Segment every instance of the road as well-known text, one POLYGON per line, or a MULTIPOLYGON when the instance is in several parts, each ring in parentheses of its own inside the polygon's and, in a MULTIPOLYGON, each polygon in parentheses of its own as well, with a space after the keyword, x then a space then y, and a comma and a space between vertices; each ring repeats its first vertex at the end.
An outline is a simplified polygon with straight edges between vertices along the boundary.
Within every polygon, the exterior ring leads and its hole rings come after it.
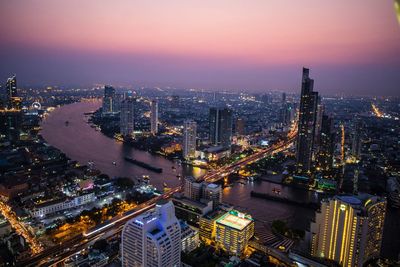
MULTIPOLYGON (((124 224, 130 219, 154 207, 156 202, 161 199, 167 199, 171 198, 173 194, 182 190, 182 186, 179 186, 166 193, 139 205, 133 210, 115 218, 108 222, 100 225, 83 234, 78 235, 63 243, 52 247, 36 255, 28 261, 18 263, 18 266, 57 266, 73 255, 88 247, 88 246, 107 233, 114 231, 114 235, 121 232, 124 224)), ((249 156, 229 165, 220 168, 203 176, 201 180, 209 182, 215 182, 223 178, 230 173, 235 172, 246 165, 250 164, 264 158, 288 149, 293 143, 297 135, 296 127, 294 126, 285 139, 275 144, 268 148, 259 151, 249 156)))
POLYGON ((229 174, 237 171, 241 168, 247 165, 255 162, 264 158, 283 151, 287 149, 292 145, 295 140, 297 135, 297 131, 296 127, 292 127, 292 130, 288 134, 285 140, 283 140, 265 149, 263 149, 230 165, 225 166, 218 169, 213 172, 207 174, 201 178, 203 180, 207 182, 215 182, 222 179, 229 174))

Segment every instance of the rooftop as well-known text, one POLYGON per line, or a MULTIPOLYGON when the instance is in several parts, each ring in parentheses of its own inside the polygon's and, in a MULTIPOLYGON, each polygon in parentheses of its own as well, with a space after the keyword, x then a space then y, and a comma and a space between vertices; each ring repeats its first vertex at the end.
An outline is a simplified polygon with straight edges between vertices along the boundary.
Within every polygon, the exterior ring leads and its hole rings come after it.
POLYGON ((242 213, 233 210, 231 211, 226 213, 220 217, 217 221, 218 224, 221 224, 238 230, 242 230, 246 227, 253 221, 249 215, 246 215, 242 213))

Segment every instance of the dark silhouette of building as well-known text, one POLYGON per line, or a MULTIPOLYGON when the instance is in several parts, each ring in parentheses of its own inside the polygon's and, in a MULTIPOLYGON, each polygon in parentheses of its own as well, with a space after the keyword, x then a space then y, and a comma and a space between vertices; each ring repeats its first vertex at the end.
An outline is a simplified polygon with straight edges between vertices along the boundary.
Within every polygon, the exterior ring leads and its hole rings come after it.
POLYGON ((310 172, 312 160, 312 154, 314 145, 314 141, 316 121, 317 108, 318 98, 318 93, 313 91, 314 80, 309 77, 309 69, 303 68, 302 84, 299 114, 298 134, 297 143, 296 159, 297 171, 299 173, 306 173, 310 172))
POLYGON ((351 152, 352 156, 353 156, 358 159, 360 158, 361 148, 361 136, 362 127, 360 119, 356 119, 354 124, 354 128, 352 140, 352 148, 351 152))
POLYGON ((318 160, 318 166, 321 170, 330 171, 333 165, 334 141, 334 137, 333 122, 332 118, 323 114, 321 122, 321 129, 319 143, 319 148, 317 162, 318 160))
POLYGON ((227 108, 210 108, 209 115, 209 136, 211 144, 218 146, 221 146, 227 148, 231 146, 232 126, 232 111, 227 108))
POLYGON ((240 118, 239 117, 236 121, 236 134, 239 135, 245 135, 245 123, 244 119, 240 118))

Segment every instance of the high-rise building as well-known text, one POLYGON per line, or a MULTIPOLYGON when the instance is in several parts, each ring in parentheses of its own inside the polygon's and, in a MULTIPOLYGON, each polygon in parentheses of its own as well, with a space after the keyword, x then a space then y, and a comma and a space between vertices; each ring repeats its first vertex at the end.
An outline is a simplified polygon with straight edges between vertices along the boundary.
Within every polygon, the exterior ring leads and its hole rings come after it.
POLYGON ((317 162, 318 167, 323 170, 328 171, 332 168, 333 164, 334 144, 334 135, 332 118, 326 115, 322 115, 320 137, 318 153, 317 162))
POLYGON ((204 216, 200 219, 200 238, 207 243, 208 242, 215 242, 216 246, 224 250, 229 254, 239 256, 243 253, 250 239, 254 234, 254 221, 250 215, 239 212, 240 211, 233 210, 226 212, 220 210, 216 210, 204 216))
POLYGON ((184 196, 190 199, 199 201, 201 199, 202 193, 202 183, 197 182, 195 178, 191 176, 188 176, 184 178, 184 196))
POLYGON ((106 85, 104 88, 104 93, 102 109, 103 114, 109 114, 115 112, 114 108, 115 106, 115 90, 112 86, 106 85))
POLYGON ((245 122, 243 118, 238 118, 236 121, 236 134, 239 135, 245 135, 245 122))
POLYGON ((141 266, 148 267, 169 266, 173 267, 181 266, 181 228, 179 222, 175 216, 174 206, 171 201, 162 200, 156 204, 155 210, 140 215, 127 222, 124 227, 122 233, 121 249, 122 263, 122 267, 137 267, 141 266))
POLYGON ((318 152, 320 144, 322 125, 323 122, 322 122, 324 114, 324 107, 322 103, 321 102, 321 97, 318 97, 317 108, 316 118, 315 125, 314 147, 314 152, 318 152))
POLYGON ((6 94, 7 108, 9 109, 16 110, 20 110, 22 102, 20 97, 18 97, 17 84, 16 74, 15 76, 14 74, 13 76, 7 79, 6 86, 6 94))
POLYGON ((210 132, 209 135, 211 144, 217 146, 221 146, 228 149, 231 145, 232 129, 232 110, 225 108, 210 108, 209 115, 209 128, 210 132))
POLYGON ((358 159, 360 158, 361 148, 361 132, 362 130, 361 123, 360 119, 356 119, 355 123, 354 124, 354 129, 352 139, 352 147, 351 152, 352 156, 353 156, 358 159))
POLYGON ((195 121, 191 120, 186 120, 185 122, 184 120, 183 139, 183 157, 186 159, 190 159, 195 158, 196 150, 196 142, 197 128, 197 124, 195 121))
POLYGON ((311 253, 313 256, 325 258, 333 260, 344 266, 357 266, 361 267, 368 259, 378 258, 380 254, 386 207, 386 199, 368 195, 360 195, 356 196, 336 196, 330 199, 322 201, 320 211, 316 213, 315 222, 312 222, 310 229, 312 235, 311 246, 311 253))
POLYGON ((309 69, 303 68, 302 84, 301 93, 299 116, 298 131, 297 143, 296 158, 297 172, 305 174, 309 172, 311 168, 313 147, 314 147, 314 141, 316 118, 317 109, 318 93, 313 91, 314 80, 309 77, 309 69))
POLYGON ((134 123, 135 105, 136 99, 132 97, 127 97, 121 102, 120 121, 120 133, 125 136, 132 135, 134 131, 134 123))
POLYGON ((190 176, 184 178, 184 196, 190 199, 197 201, 201 201, 205 202, 212 201, 213 203, 213 208, 216 208, 222 201, 222 187, 216 184, 204 182, 197 182, 195 178, 190 176))
POLYGON ((203 189, 202 198, 207 200, 211 200, 213 203, 213 208, 215 209, 222 201, 222 189, 221 185, 213 184, 214 183, 209 184, 203 183, 203 189))
POLYGON ((152 100, 151 103, 151 116, 150 120, 151 128, 151 133, 155 135, 158 133, 158 104, 157 100, 152 100))

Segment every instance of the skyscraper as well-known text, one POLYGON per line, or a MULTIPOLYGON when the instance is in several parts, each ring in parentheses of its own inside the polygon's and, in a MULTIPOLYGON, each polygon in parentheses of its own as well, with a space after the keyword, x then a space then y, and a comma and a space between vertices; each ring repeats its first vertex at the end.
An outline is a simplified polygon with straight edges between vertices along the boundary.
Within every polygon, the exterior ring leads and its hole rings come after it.
POLYGON ((196 142, 197 128, 197 124, 195 121, 191 120, 186 120, 185 122, 184 120, 183 139, 183 156, 186 160, 187 159, 195 158, 196 150, 196 142))
POLYGON ((151 133, 155 135, 158 133, 158 103, 156 100, 152 100, 151 103, 151 116, 150 120, 151 126, 151 133))
POLYGON ((13 76, 7 79, 6 86, 7 107, 8 109, 19 110, 21 109, 21 99, 22 98, 18 97, 17 86, 17 82, 16 75, 13 75, 13 76))
POLYGON ((319 168, 323 170, 327 171, 331 169, 333 165, 334 142, 334 135, 332 118, 326 115, 322 115, 321 124, 320 137, 317 160, 319 168))
POLYGON ((180 225, 175 215, 174 205, 170 201, 162 200, 156 204, 155 210, 145 213, 134 218, 125 224, 122 233, 121 249, 122 263, 122 267, 152 267, 163 266, 174 267, 181 266, 181 230, 180 225))
POLYGON ((125 136, 130 135, 132 135, 134 130, 134 116, 135 112, 134 111, 136 99, 135 99, 131 97, 127 97, 121 102, 120 121, 120 133, 125 136))
POLYGON ((381 246, 385 215, 386 205, 386 199, 368 195, 360 195, 356 196, 336 196, 328 200, 322 201, 320 211, 316 213, 315 222, 312 222, 310 230, 312 235, 311 246, 311 253, 313 256, 325 258, 333 260, 344 266, 362 266, 367 260, 379 257, 381 246))
POLYGON ((313 91, 314 80, 309 77, 309 69, 303 68, 302 84, 301 93, 299 116, 298 130, 297 145, 296 157, 297 173, 308 173, 311 168, 312 156, 314 141, 316 119, 317 107, 318 93, 313 91))
POLYGON ((103 114, 107 114, 112 113, 114 112, 115 102, 115 90, 112 86, 106 85, 104 88, 104 93, 102 109, 103 114))
POLYGON ((322 126, 322 122, 324 114, 324 107, 322 103, 321 102, 321 97, 318 97, 317 104, 317 109, 315 127, 314 148, 314 152, 316 152, 319 150, 321 134, 322 126))
POLYGON ((231 146, 232 128, 232 110, 225 108, 210 108, 209 115, 209 136, 211 144, 218 146, 219 145, 225 148, 229 148, 231 146))

